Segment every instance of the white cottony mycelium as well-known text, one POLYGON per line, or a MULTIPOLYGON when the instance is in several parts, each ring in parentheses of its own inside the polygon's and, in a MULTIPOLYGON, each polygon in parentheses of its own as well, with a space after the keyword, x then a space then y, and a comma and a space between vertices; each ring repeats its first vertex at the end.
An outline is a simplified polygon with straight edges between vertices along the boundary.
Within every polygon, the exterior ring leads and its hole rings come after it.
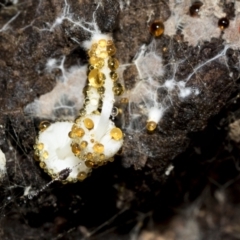
POLYGON ((110 118, 114 103, 114 95, 119 95, 123 92, 123 88, 121 84, 117 83, 118 75, 116 71, 119 65, 118 61, 114 56, 116 49, 110 35, 95 33, 90 41, 86 41, 84 44, 89 56, 89 69, 87 85, 84 89, 85 97, 83 108, 80 111, 80 116, 73 122, 58 122, 51 124, 43 121, 40 125, 40 132, 36 143, 34 147, 41 167, 53 178, 59 178, 63 182, 74 182, 78 180, 82 181, 86 178, 91 169, 105 164, 109 161, 113 161, 113 157, 120 149, 123 143, 123 134, 120 128, 117 128, 114 123, 110 118), (67 177, 63 181, 59 173, 68 168, 71 170, 67 177))

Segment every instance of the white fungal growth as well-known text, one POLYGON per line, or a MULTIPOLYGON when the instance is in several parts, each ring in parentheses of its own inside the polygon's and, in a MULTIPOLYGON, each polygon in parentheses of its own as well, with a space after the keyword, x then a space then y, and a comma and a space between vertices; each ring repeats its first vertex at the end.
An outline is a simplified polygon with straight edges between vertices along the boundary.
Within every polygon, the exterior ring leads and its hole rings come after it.
MULTIPOLYGON (((43 95, 41 95, 39 99, 36 99, 31 103, 26 106, 24 111, 29 115, 53 120, 57 119, 68 120, 74 120, 77 115, 77 111, 83 106, 84 96, 82 92, 84 87, 86 83, 86 73, 87 69, 86 66, 74 66, 67 70, 63 68, 62 70, 63 74, 57 81, 56 85, 52 91, 43 95)), ((59 62, 55 59, 50 59, 47 64, 47 71, 50 71, 55 68, 60 68, 60 66, 56 63, 59 62)))
POLYGON ((68 134, 71 130, 73 124, 70 122, 58 122, 51 124, 48 128, 43 131, 39 133, 39 136, 35 146, 35 150, 39 158, 40 162, 40 166, 45 169, 49 174, 49 175, 53 177, 58 175, 63 169, 69 168, 72 170, 66 180, 71 181, 78 179, 78 174, 83 172, 87 174, 92 170, 86 166, 83 160, 81 160, 73 154, 71 147, 71 138, 68 137, 68 134))
MULTIPOLYGON (((87 85, 84 90, 86 95, 84 102, 83 107, 80 111, 80 116, 73 122, 57 122, 49 126, 49 123, 44 122, 40 124, 40 131, 35 148, 35 153, 39 158, 41 167, 53 178, 57 178, 64 182, 74 182, 78 180, 82 181, 86 178, 91 168, 101 166, 109 161, 113 161, 113 157, 119 150, 123 143, 123 134, 121 129, 117 128, 114 123, 110 118, 112 112, 114 101, 114 95, 121 95, 123 88, 117 81, 119 76, 116 72, 119 65, 118 60, 113 57, 116 51, 111 35, 104 35, 96 32, 90 40, 85 42, 84 45, 89 55, 89 71, 87 85), (71 169, 70 174, 63 181, 59 175, 65 169, 71 169)), ((57 66, 56 60, 49 60, 47 66, 50 71, 57 66)), ((68 76, 65 72, 63 75, 63 84, 68 76)), ((62 63, 59 68, 64 71, 62 63)))
POLYGON ((3 153, 1 149, 0 150, 0 179, 3 178, 4 174, 5 176, 6 170, 6 158, 4 153, 3 153))
POLYGON ((177 1, 179 2, 171 1, 169 5, 171 10, 171 15, 164 24, 165 28, 164 33, 167 35, 171 36, 175 35, 177 30, 182 30, 182 34, 184 35, 184 41, 188 41, 189 45, 196 46, 199 42, 204 41, 210 41, 214 37, 218 38, 220 36, 221 32, 220 28, 218 28, 218 20, 221 18, 226 16, 226 13, 223 12, 222 5, 220 0, 208 1, 209 0, 201 1, 204 4, 200 7, 199 11, 198 16, 194 17, 190 16, 189 9, 194 2, 195 1, 186 0, 188 1, 177 1))

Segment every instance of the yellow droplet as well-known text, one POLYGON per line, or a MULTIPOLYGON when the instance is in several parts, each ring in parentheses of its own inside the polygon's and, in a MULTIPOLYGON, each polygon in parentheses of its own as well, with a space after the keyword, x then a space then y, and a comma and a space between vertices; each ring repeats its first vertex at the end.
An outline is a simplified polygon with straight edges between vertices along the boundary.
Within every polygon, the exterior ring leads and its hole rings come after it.
POLYGON ((108 67, 113 71, 114 71, 119 67, 119 63, 117 59, 115 58, 110 57, 108 61, 108 67))
POLYGON ((116 52, 116 49, 113 43, 112 44, 108 44, 107 47, 107 51, 109 55, 109 56, 113 56, 116 52))
POLYGON ((123 138, 123 134, 120 128, 115 128, 117 127, 113 128, 110 132, 110 134, 111 138, 117 141, 122 139, 123 138))
POLYGON ((102 39, 98 41, 98 45, 102 48, 106 47, 107 45, 107 41, 104 39, 102 39))
POLYGON ((122 84, 118 83, 115 83, 117 84, 114 84, 113 91, 116 96, 120 96, 124 91, 124 88, 122 84))
POLYGON ((101 51, 98 56, 99 56, 99 57, 104 59, 108 57, 108 52, 106 51, 101 51))
POLYGON ((105 155, 104 154, 100 154, 99 159, 100 157, 101 162, 102 161, 105 159, 105 155))
POLYGON ((79 112, 80 116, 84 116, 86 114, 86 110, 85 109, 81 109, 79 112))
MULTIPOLYGON (((95 68, 101 69, 104 65, 104 59, 96 57, 92 57, 89 59, 89 63, 95 68)), ((92 70, 91 68, 90 70, 92 70)))
POLYGON ((75 136, 73 132, 71 130, 68 134, 69 138, 75 138, 75 136))
POLYGON ((113 81, 116 81, 118 78, 118 74, 117 73, 112 71, 111 73, 110 71, 110 76, 113 81))
POLYGON ((39 164, 41 168, 45 168, 46 167, 46 163, 42 162, 39 163, 39 164))
POLYGON ((93 158, 93 154, 91 153, 87 153, 86 156, 87 161, 88 160, 92 160, 93 158))
POLYGON ((97 89, 98 93, 100 94, 104 94, 105 90, 105 88, 103 87, 101 87, 97 89))
POLYGON ((74 143, 71 145, 72 152, 76 155, 78 156, 81 152, 81 149, 79 145, 80 144, 74 143))
POLYGON ((39 156, 35 154, 34 153, 34 157, 33 155, 35 161, 40 161, 39 156))
POLYGON ((79 138, 83 137, 85 133, 84 129, 80 128, 75 125, 73 125, 71 133, 72 132, 74 136, 75 137, 79 137, 79 138))
POLYGON ((87 160, 86 162, 85 160, 85 165, 89 168, 93 168, 94 166, 95 165, 93 161, 91 161, 87 160))
POLYGON ((102 73, 97 69, 92 69, 94 70, 91 70, 88 76, 88 78, 90 86, 98 88, 102 86, 103 86, 104 82, 104 81, 106 78, 104 74, 102 73))
POLYGON ((94 145, 93 148, 94 152, 99 153, 99 154, 104 152, 104 145, 100 143, 98 143, 94 145))
POLYGON ((42 132, 48 128, 51 124, 51 123, 47 121, 43 121, 41 122, 40 122, 39 126, 39 130, 42 132))
POLYGON ((86 148, 88 144, 87 141, 83 141, 80 143, 80 147, 83 149, 86 148))
POLYGON ((46 151, 45 150, 42 154, 43 159, 46 160, 49 156, 48 152, 46 151))
POLYGON ((84 122, 84 126, 89 130, 93 129, 94 127, 94 122, 89 118, 85 118, 83 122, 84 122))
POLYGON ((77 178, 79 181, 83 181, 87 176, 86 172, 79 172, 77 176, 77 178))
POLYGON ((93 143, 94 143, 94 139, 90 139, 90 142, 93 143))
POLYGON ((157 123, 153 121, 149 121, 149 123, 148 121, 146 126, 147 130, 151 132, 155 130, 157 126, 157 123))
POLYGON ((44 145, 43 143, 42 143, 40 143, 36 145, 36 148, 41 151, 42 149, 43 151, 44 145))

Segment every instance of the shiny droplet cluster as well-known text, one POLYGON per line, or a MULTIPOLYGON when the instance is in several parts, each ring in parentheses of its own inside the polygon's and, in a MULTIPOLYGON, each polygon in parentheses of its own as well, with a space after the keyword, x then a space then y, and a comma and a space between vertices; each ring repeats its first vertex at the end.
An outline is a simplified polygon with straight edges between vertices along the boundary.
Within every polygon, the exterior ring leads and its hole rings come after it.
POLYGON ((63 183, 71 182, 82 181, 88 176, 92 169, 104 165, 108 162, 114 161, 113 156, 118 152, 122 145, 123 141, 123 134, 120 128, 117 128, 114 123, 109 117, 115 118, 119 111, 114 105, 114 96, 120 96, 124 90, 122 84, 118 82, 118 75, 117 70, 119 66, 118 60, 114 57, 116 49, 110 37, 107 37, 93 42, 88 52, 89 60, 89 64, 87 76, 87 84, 83 90, 85 97, 83 107, 79 112, 79 115, 73 123, 69 122, 59 122, 51 124, 46 121, 41 122, 39 126, 40 132, 34 148, 35 157, 39 164, 53 179, 57 179, 63 183), (67 177, 62 179, 59 174, 65 168, 69 168, 71 171, 67 177))
MULTIPOLYGON (((95 168, 105 164, 114 158, 108 158, 105 153, 106 149, 103 143, 96 139, 95 131, 97 126, 96 121, 100 117, 104 101, 106 101, 105 95, 109 90, 112 91, 115 96, 119 96, 124 92, 124 88, 121 83, 118 82, 118 75, 117 70, 119 66, 119 61, 114 56, 116 52, 116 48, 114 45, 112 40, 100 39, 95 44, 94 42, 88 52, 89 59, 88 78, 87 85, 82 92, 85 94, 85 100, 83 108, 80 110, 80 114, 77 118, 69 135, 73 142, 71 147, 74 154, 85 161, 86 166, 89 168, 95 168), (80 131, 79 129, 87 135, 77 136, 76 131, 80 131), (109 89, 107 81, 111 81, 112 87, 109 89)), ((112 140, 117 141, 121 141, 123 138, 123 134, 120 128, 112 127, 109 133, 112 140)), ((114 111, 118 110, 115 106, 114 111)), ((112 116, 114 117, 118 114, 114 114, 112 116)))

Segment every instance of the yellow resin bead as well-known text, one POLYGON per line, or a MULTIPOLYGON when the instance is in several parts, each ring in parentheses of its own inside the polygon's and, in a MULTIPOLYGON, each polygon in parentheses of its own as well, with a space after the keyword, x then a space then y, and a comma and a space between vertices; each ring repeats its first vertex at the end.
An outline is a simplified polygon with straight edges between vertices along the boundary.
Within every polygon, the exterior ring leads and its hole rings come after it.
POLYGON ((118 83, 115 83, 117 84, 114 84, 113 91, 116 96, 120 96, 124 91, 124 88, 122 84, 118 83))
POLYGON ((111 58, 113 57, 109 58, 108 63, 108 67, 113 71, 114 71, 119 67, 119 63, 117 59, 115 58, 111 58))
POLYGON ((104 74, 102 73, 97 69, 92 69, 94 70, 91 70, 88 76, 88 78, 90 86, 92 86, 98 88, 102 86, 103 86, 104 82, 104 81, 106 78, 104 74))
POLYGON ((42 155, 43 159, 46 160, 49 156, 48 152, 46 151, 44 151, 42 155))
POLYGON ((42 149, 43 151, 44 145, 43 143, 39 143, 38 145, 37 143, 37 149, 41 151, 42 149))
POLYGON ((51 124, 51 123, 47 121, 43 121, 41 122, 40 122, 39 126, 39 130, 42 132, 48 128, 51 124))
POLYGON ((46 163, 42 162, 39 163, 39 164, 41 168, 45 168, 46 167, 46 163))
POLYGON ((87 160, 86 162, 85 160, 85 165, 89 168, 93 168, 95 164, 94 163, 94 162, 87 160))
POLYGON ((107 49, 107 50, 109 56, 113 56, 116 52, 116 48, 115 48, 114 44, 108 44, 107 49))
POLYGON ((84 122, 84 126, 89 130, 93 129, 94 127, 94 122, 89 118, 85 118, 83 122, 84 122))
POLYGON ((89 142, 83 141, 80 143, 80 147, 83 149, 87 147, 88 143, 89 142))
POLYGON ((87 153, 86 155, 86 159, 89 160, 93 160, 93 154, 91 153, 87 153))
POLYGON ((106 47, 107 45, 107 41, 104 39, 102 39, 98 41, 98 45, 102 48, 106 47))
POLYGON ((111 138, 117 141, 122 139, 123 138, 123 134, 120 128, 113 128, 110 132, 110 134, 111 138))
POLYGON ((147 130, 151 132, 155 130, 157 126, 157 123, 153 121, 149 121, 149 123, 148 121, 146 126, 147 130))
POLYGON ((71 145, 72 152, 76 155, 79 155, 81 153, 81 149, 79 145, 80 144, 74 143, 71 145))
POLYGON ((77 178, 79 181, 83 181, 87 176, 86 172, 79 172, 77 176, 77 178))
POLYGON ((105 159, 105 155, 104 154, 100 154, 99 159, 100 157, 101 162, 102 161, 105 159))
POLYGON ((100 143, 98 143, 94 145, 93 148, 94 152, 99 153, 99 154, 104 152, 104 145, 100 143))
POLYGON ((110 76, 113 81, 116 81, 118 78, 118 74, 117 73, 112 71, 111 73, 110 71, 110 76))
POLYGON ((80 137, 80 138, 84 136, 85 132, 84 129, 80 128, 78 128, 75 124, 72 129, 72 132, 75 137, 80 137))
MULTIPOLYGON (((89 62, 94 68, 101 69, 104 65, 104 59, 96 57, 91 57, 89 60, 89 62)), ((92 70, 91 68, 90 70, 92 70)))

